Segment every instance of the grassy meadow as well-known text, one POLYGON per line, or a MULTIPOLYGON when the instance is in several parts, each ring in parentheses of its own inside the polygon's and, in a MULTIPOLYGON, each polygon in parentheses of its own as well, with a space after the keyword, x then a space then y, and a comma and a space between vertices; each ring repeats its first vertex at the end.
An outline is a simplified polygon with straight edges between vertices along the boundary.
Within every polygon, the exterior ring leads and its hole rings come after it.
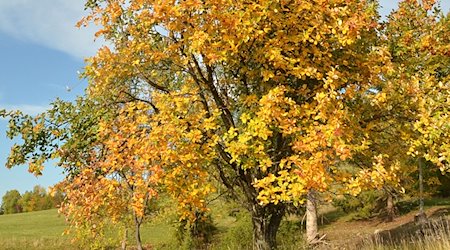
MULTIPOLYGON (((425 212, 433 222, 422 230, 413 223, 416 210, 400 216, 392 222, 388 223, 375 219, 354 221, 350 220, 351 216, 333 208, 325 209, 319 217, 320 233, 326 235, 324 243, 320 245, 315 249, 421 249, 438 250, 450 249, 450 234, 448 210, 450 210, 449 202, 438 201, 428 205, 425 212)), ((0 249, 79 249, 76 243, 72 243, 70 237, 62 234, 66 228, 64 218, 58 214, 56 209, 42 211, 0 216, 0 249)), ((210 244, 203 249, 231 250, 252 249, 251 242, 252 237, 250 219, 245 211, 237 211, 236 205, 220 202, 212 204, 212 216, 214 220, 215 231, 210 244)), ((142 236, 143 242, 147 249, 189 249, 189 242, 176 242, 176 217, 172 209, 159 211, 142 229, 142 236)), ((291 216, 284 219, 278 234, 279 249, 305 249, 303 240, 304 228, 301 216, 291 216)), ((132 232, 129 236, 129 244, 134 244, 132 232)), ((119 245, 110 249, 119 249, 119 245)), ((130 245, 128 249, 134 248, 130 245)))
MULTIPOLYGON (((58 214, 57 209, 51 209, 42 211, 16 214, 0 215, 0 249, 5 250, 9 249, 13 250, 34 249, 42 250, 71 249, 79 249, 75 242, 71 242, 71 238, 67 235, 62 234, 67 227, 63 216, 58 214)), ((167 223, 161 219, 151 224, 147 224, 143 227, 142 238, 144 243, 148 245, 153 244, 161 246, 166 246, 171 245, 171 236, 174 235, 174 230, 170 223, 167 223)), ((133 242, 131 238, 129 242, 133 242)))
POLYGON ((58 214, 56 209, 26 213, 3 215, 0 216, 0 248, 3 249, 74 249, 70 244, 70 238, 62 235, 66 227, 66 225, 63 217, 58 214))

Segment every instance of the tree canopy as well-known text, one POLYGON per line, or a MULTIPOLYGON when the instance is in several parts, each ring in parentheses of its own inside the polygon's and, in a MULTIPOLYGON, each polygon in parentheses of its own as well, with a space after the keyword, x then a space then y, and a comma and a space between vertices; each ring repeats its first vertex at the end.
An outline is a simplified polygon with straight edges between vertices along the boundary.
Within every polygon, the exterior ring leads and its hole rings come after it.
POLYGON ((89 0, 85 6, 91 13, 79 22, 80 26, 94 22, 102 27, 97 33, 112 44, 100 49, 95 57, 89 58, 83 76, 90 81, 86 94, 74 103, 56 101, 48 112, 36 117, 26 116, 20 113, 2 113, 11 118, 9 136, 23 136, 24 143, 13 147, 7 166, 12 166, 29 162, 31 172, 39 174, 46 159, 57 156, 67 175, 59 187, 67 191, 67 203, 63 208, 75 228, 84 227, 99 232, 99 224, 105 217, 120 220, 132 213, 137 231, 146 214, 146 208, 161 186, 178 201, 180 219, 191 223, 202 220, 208 211, 207 203, 216 189, 226 189, 230 196, 248 210, 252 218, 255 249, 276 249, 276 233, 287 208, 301 205, 310 191, 319 192, 336 191, 356 193, 365 187, 378 187, 389 184, 396 189, 408 158, 421 157, 436 164, 443 171, 448 169, 450 123, 448 114, 449 98, 449 16, 444 16, 437 8, 433 13, 434 1, 403 1, 385 24, 380 21, 377 1, 315 0, 298 2, 285 0, 225 1, 89 0), (343 162, 355 164, 361 171, 349 170, 343 162))

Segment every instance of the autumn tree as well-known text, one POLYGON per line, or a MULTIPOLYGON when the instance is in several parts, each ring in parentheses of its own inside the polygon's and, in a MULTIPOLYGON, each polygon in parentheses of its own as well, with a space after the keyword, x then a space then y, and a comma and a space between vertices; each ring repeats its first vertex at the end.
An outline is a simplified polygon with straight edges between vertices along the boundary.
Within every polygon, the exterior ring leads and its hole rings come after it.
POLYGON ((397 10, 390 14, 381 32, 380 42, 388 48, 391 55, 391 72, 382 74, 383 80, 377 85, 373 85, 371 93, 367 94, 365 98, 359 101, 360 105, 370 105, 374 108, 364 108, 360 116, 366 134, 372 135, 370 152, 366 152, 358 157, 353 157, 360 163, 364 162, 363 158, 372 157, 378 157, 377 163, 370 167, 364 167, 350 186, 354 188, 368 187, 389 189, 394 192, 406 188, 414 187, 411 183, 419 183, 421 204, 420 212, 423 213, 423 169, 426 160, 437 165, 443 173, 447 170, 448 159, 448 145, 449 141, 448 130, 448 120, 447 111, 449 91, 449 73, 448 69, 449 61, 448 45, 449 41, 446 35, 449 30, 449 18, 442 13, 435 1, 411 1, 401 1, 397 10), (419 175, 418 182, 410 179, 411 174, 419 175))
MULTIPOLYGON (((302 203, 309 190, 325 191, 339 171, 335 163, 368 145, 353 139, 354 123, 347 102, 359 92, 381 80, 378 75, 389 54, 375 43, 377 22, 376 5, 371 1, 306 1, 299 4, 295 1, 159 1, 118 1, 89 1, 87 5, 93 12, 80 25, 95 21, 103 26, 97 34, 112 42, 112 48, 103 47, 97 55, 89 60, 85 75, 91 81, 88 90, 90 97, 109 101, 101 96, 141 99, 153 110, 151 131, 161 131, 160 138, 169 138, 164 154, 163 168, 178 165, 195 156, 198 151, 181 153, 186 143, 211 158, 201 165, 189 163, 166 174, 177 179, 172 183, 183 183, 187 175, 210 176, 220 181, 236 199, 244 205, 252 215, 255 249, 270 249, 276 247, 276 234, 287 205, 302 203)), ((198 194, 200 186, 192 185, 190 189, 175 189, 179 197, 187 197, 180 204, 191 205, 189 193, 198 194)), ((203 207, 201 198, 196 206, 203 207)))
MULTIPOLYGON (((213 190, 209 185, 203 185, 208 178, 218 179, 237 200, 242 202, 252 215, 255 249, 276 248, 276 233, 287 205, 299 205, 309 190, 325 190, 338 169, 334 167, 337 160, 348 158, 353 151, 368 146, 358 141, 352 141, 352 124, 345 101, 352 98, 355 92, 365 88, 366 81, 378 81, 376 74, 385 58, 384 50, 373 45, 376 23, 375 6, 371 3, 338 1, 334 2, 310 1, 300 5, 293 1, 228 2, 224 1, 201 2, 197 1, 169 2, 147 1, 87 1, 92 12, 81 25, 93 20, 104 26, 97 35, 102 35, 113 44, 113 49, 102 48, 96 57, 89 60, 85 75, 90 81, 88 96, 103 107, 132 100, 140 100, 150 108, 148 124, 140 124, 150 129, 160 143, 160 163, 167 171, 166 183, 170 191, 177 197, 185 218, 198 219, 195 215, 206 211, 204 196, 213 190)), ((91 174, 82 180, 84 185, 97 177, 96 159, 104 145, 96 146, 99 120, 97 111, 90 115, 87 110, 74 110, 70 105, 59 103, 61 108, 34 118, 12 114, 11 136, 24 134, 24 146, 14 146, 7 166, 18 165, 30 160, 30 171, 39 174, 44 160, 53 155, 61 158, 70 182, 86 173, 91 174), (69 141, 60 148, 57 144, 45 144, 62 138, 69 141), (58 127, 69 119, 69 129, 58 127), (57 122, 46 123, 49 117, 57 122)))
MULTIPOLYGON (((92 171, 101 171, 103 186, 100 192, 107 192, 102 199, 96 202, 107 204, 112 200, 119 199, 115 203, 121 204, 125 209, 124 213, 132 215, 132 220, 134 224, 135 237, 138 250, 142 248, 140 227, 144 221, 146 215, 148 215, 148 209, 150 201, 154 200, 157 194, 156 187, 161 178, 162 170, 156 148, 158 145, 151 138, 149 134, 147 106, 137 103, 129 103, 124 106, 116 117, 111 121, 100 121, 99 134, 103 148, 103 159, 93 166, 92 171)), ((107 209, 118 209, 114 207, 107 209)), ((84 183, 81 179, 80 184, 84 183)))
MULTIPOLYGON (((111 47, 102 47, 95 56, 88 59, 84 74, 89 82, 85 97, 72 104, 58 101, 47 114, 35 117, 2 112, 11 118, 10 137, 23 135, 24 143, 13 147, 7 166, 14 166, 30 161, 30 171, 39 174, 45 160, 51 157, 59 157, 67 175, 63 187, 69 188, 65 210, 75 227, 94 229, 107 217, 119 219, 132 212, 137 232, 145 211, 145 202, 155 195, 153 185, 161 182, 178 202, 180 218, 191 223, 201 220, 208 210, 207 201, 216 184, 225 187, 231 196, 250 212, 253 226, 254 249, 276 249, 276 233, 288 206, 298 206, 337 183, 349 184, 356 188, 373 185, 397 187, 403 154, 395 155, 406 148, 421 148, 422 156, 443 166, 447 158, 445 102, 448 102, 448 81, 445 67, 439 71, 439 83, 434 66, 409 63, 394 53, 400 50, 390 48, 403 33, 384 32, 379 24, 376 1, 317 0, 301 1, 224 1, 88 0, 86 6, 91 13, 78 24, 83 26, 93 22, 102 26, 97 35, 107 39, 111 47), (422 125, 432 117, 439 126, 438 135, 429 143, 423 140, 437 133, 422 125), (341 166, 343 161, 360 162, 365 168, 357 174, 341 166), (368 183, 360 182, 368 175, 372 181, 368 183), (433 90, 436 95, 426 95, 426 90, 433 90), (89 218, 88 223, 80 223, 83 218, 89 218)), ((441 17, 442 25, 432 26, 441 37, 419 36, 412 41, 438 41, 440 52, 446 52, 445 18, 441 17)), ((307 226, 308 241, 313 242, 318 237, 313 216, 307 226)), ((404 5, 420 10, 415 1, 404 1, 404 5)), ((311 215, 315 213, 315 204, 307 202, 311 215)), ((396 21, 392 27, 411 27, 396 21)))
POLYGON ((19 201, 20 206, 22 207, 22 211, 25 212, 37 211, 49 209, 55 207, 52 198, 43 187, 42 187, 38 185, 34 187, 32 191, 27 191, 24 193, 19 201))
MULTIPOLYGON (((103 204, 108 201, 102 196, 108 191, 98 192, 101 187, 111 187, 104 185, 102 178, 96 178, 102 173, 95 169, 87 176, 82 174, 89 172, 88 168, 95 165, 102 158, 100 153, 102 148, 97 139, 100 117, 106 119, 110 110, 96 106, 94 102, 80 97, 73 103, 57 100, 52 103, 48 111, 34 117, 24 114, 19 111, 2 111, 2 115, 10 119, 8 135, 11 139, 19 135, 23 142, 13 146, 9 155, 6 166, 11 167, 28 163, 30 172, 36 175, 40 175, 46 161, 55 158, 60 159, 57 163, 63 170, 66 178, 52 190, 52 194, 64 193, 65 197, 59 211, 66 215, 67 220, 80 245, 85 244, 91 248, 103 244, 104 231, 113 217, 117 218, 106 212, 114 211, 116 215, 122 212, 121 207, 112 202, 107 205, 110 210, 105 210, 103 204), (84 180, 81 184, 78 180, 84 180), (96 201, 102 202, 96 205, 96 201)), ((121 197, 118 192, 115 197, 121 197)))
POLYGON ((449 119, 447 108, 449 104, 449 71, 450 55, 448 46, 449 42, 447 35, 449 31, 449 16, 444 16, 443 12, 438 8, 436 1, 432 0, 424 1, 412 1, 401 2, 399 9, 390 15, 386 33, 393 56, 393 60, 399 70, 396 77, 397 85, 403 85, 413 97, 412 99, 415 104, 412 118, 413 132, 405 138, 410 146, 409 154, 415 158, 419 174, 420 198, 420 213, 423 213, 423 169, 426 161, 433 163, 444 173, 448 170, 449 142, 449 129, 448 125, 449 119))

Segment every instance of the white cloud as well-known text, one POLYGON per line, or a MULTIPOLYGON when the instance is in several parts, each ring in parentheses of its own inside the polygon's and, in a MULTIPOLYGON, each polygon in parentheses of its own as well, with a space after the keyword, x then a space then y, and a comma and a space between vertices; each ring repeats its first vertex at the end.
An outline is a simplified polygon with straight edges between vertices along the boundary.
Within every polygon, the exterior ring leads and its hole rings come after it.
MULTIPOLYGON (((102 40, 94 44, 94 35, 96 28, 93 26, 86 28, 79 29, 74 27, 77 21, 87 14, 84 10, 84 0, 0 0, 0 32, 4 32, 17 38, 32 42, 54 49, 64 52, 78 58, 83 58, 94 55, 102 40)), ((385 16, 392 8, 396 8, 398 0, 381 0, 380 3, 383 8, 382 12, 385 16)), ((441 0, 442 6, 445 11, 449 11, 450 5, 448 0, 441 0)))
POLYGON ((22 40, 29 41, 54 49, 64 52, 77 58, 83 58, 94 55, 96 50, 100 46, 100 42, 94 43, 95 26, 79 29, 74 26, 81 18, 87 14, 84 10, 84 1, 64 0, 0 0, 0 31, 22 40))

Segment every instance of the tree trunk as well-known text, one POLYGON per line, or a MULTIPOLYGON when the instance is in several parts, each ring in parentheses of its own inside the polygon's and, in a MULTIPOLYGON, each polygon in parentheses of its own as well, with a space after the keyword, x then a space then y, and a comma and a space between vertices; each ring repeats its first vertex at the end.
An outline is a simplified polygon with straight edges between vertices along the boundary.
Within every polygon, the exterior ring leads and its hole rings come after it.
POLYGON ((417 224, 422 224, 426 222, 427 220, 426 214, 424 213, 424 209, 423 190, 423 170, 424 160, 426 159, 420 158, 418 159, 419 175, 419 213, 415 215, 414 219, 417 224))
POLYGON ((315 244, 318 237, 318 233, 317 214, 317 209, 316 205, 315 192, 314 190, 310 190, 307 195, 306 210, 306 229, 307 243, 310 245, 315 244))
POLYGON ((387 214, 386 221, 388 222, 392 222, 394 218, 395 214, 393 199, 393 195, 389 192, 386 194, 388 195, 387 198, 386 206, 387 214))
POLYGON ((124 237, 121 244, 121 248, 122 250, 126 250, 127 246, 128 230, 129 229, 125 228, 124 235, 124 237))
POLYGON ((266 206, 261 206, 257 204, 253 204, 251 214, 252 214, 253 234, 253 248, 256 250, 272 250, 277 248, 276 239, 276 235, 282 219, 284 215, 285 211, 283 206, 270 204, 266 206))
POLYGON ((421 215, 424 214, 424 210, 423 193, 423 160, 421 157, 419 160, 419 212, 421 215))
POLYGON ((138 250, 143 250, 142 243, 140 235, 140 228, 141 222, 135 212, 132 213, 134 213, 135 231, 135 236, 137 247, 138 250))

